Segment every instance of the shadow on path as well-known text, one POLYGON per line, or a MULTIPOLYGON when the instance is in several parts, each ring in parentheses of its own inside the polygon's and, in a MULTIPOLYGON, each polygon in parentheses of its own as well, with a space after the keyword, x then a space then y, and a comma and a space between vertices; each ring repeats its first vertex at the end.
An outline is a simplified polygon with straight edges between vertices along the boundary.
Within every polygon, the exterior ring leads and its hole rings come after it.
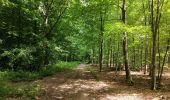
POLYGON ((165 93, 159 92, 154 92, 150 90, 148 86, 145 85, 149 82, 146 76, 134 75, 132 75, 136 77, 133 79, 137 82, 135 86, 129 86, 124 83, 124 75, 120 73, 119 77, 118 75, 118 80, 114 80, 114 72, 103 72, 99 73, 97 70, 97 67, 92 66, 83 64, 80 64, 78 67, 70 71, 61 72, 49 77, 44 78, 42 81, 44 93, 40 98, 40 100, 154 100, 159 100, 160 96, 164 95, 168 95, 170 92, 168 91, 165 93), (143 77, 142 79, 140 78, 143 77), (142 82, 145 81, 147 82, 142 82))

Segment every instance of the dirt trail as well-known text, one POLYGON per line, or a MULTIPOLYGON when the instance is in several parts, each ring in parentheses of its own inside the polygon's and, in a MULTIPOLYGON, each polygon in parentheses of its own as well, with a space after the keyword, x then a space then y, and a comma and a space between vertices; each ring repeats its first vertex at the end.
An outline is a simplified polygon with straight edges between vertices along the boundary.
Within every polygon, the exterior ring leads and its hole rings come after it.
MULTIPOLYGON (((58 73, 55 75, 46 78, 42 80, 43 87, 44 93, 40 98, 40 100, 161 100, 160 98, 162 95, 166 97, 170 92, 168 91, 167 91, 163 93, 159 92, 154 92, 154 94, 144 82, 143 84, 143 80, 139 81, 138 79, 134 80, 138 82, 136 86, 129 86, 124 83, 124 76, 120 75, 119 74, 119 78, 116 79, 118 80, 114 80, 114 72, 104 72, 100 73, 98 72, 96 67, 88 66, 90 65, 81 64, 75 69, 71 71, 67 71, 58 73)), ((147 80, 144 75, 143 79, 147 80)), ((164 100, 166 99, 161 99, 164 100)))

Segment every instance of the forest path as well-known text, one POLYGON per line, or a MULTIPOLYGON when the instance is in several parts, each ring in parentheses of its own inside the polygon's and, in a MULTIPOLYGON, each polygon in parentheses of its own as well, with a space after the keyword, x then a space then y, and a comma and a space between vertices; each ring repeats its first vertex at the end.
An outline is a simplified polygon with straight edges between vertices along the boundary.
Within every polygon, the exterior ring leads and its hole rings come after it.
MULTIPOLYGON (((139 81, 141 80, 136 79, 135 81, 137 85, 133 86, 129 86, 123 81, 125 76, 120 74, 124 72, 119 72, 119 76, 118 76, 115 81, 114 72, 106 72, 104 71, 100 73, 98 72, 97 67, 83 64, 80 64, 78 67, 70 71, 61 72, 56 74, 57 75, 50 76, 43 79, 42 82, 44 92, 42 96, 38 98, 41 100, 161 100, 160 98, 162 95, 166 97, 166 93, 168 95, 170 92, 166 92, 162 94, 161 92, 153 92, 148 88, 150 87, 146 85, 148 81, 147 77, 143 76, 143 80, 139 81)), ((138 74, 137 77, 139 76, 138 74)))

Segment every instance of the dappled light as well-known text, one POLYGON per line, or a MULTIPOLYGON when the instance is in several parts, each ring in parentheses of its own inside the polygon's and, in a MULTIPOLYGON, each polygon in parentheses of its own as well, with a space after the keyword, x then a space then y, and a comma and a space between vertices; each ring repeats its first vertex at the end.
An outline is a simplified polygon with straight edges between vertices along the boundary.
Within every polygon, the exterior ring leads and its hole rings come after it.
POLYGON ((117 80, 115 80, 114 75, 115 77, 115 72, 105 72, 105 71, 101 73, 96 70, 97 67, 81 64, 75 69, 70 72, 66 73, 60 73, 48 78, 43 79, 43 83, 46 89, 44 94, 42 95, 41 100, 45 100, 47 98, 54 99, 62 99, 60 100, 67 99, 72 100, 76 99, 87 100, 91 99, 106 100, 142 100, 147 99, 145 100, 155 99, 159 99, 161 95, 167 98, 167 97, 170 92, 170 91, 162 90, 153 94, 152 92, 147 85, 148 76, 146 75, 141 74, 141 72, 135 72, 132 74, 135 81, 135 85, 133 86, 127 86, 124 80, 125 73, 124 75, 122 71, 118 72, 117 80), (96 76, 94 74, 95 72, 96 76))
POLYGON ((138 94, 118 94, 116 95, 106 95, 100 98, 100 100, 140 100, 147 99, 145 100, 149 99, 148 100, 153 98, 147 98, 142 96, 144 95, 138 94))
POLYGON ((0 100, 170 100, 170 0, 0 0, 0 100))

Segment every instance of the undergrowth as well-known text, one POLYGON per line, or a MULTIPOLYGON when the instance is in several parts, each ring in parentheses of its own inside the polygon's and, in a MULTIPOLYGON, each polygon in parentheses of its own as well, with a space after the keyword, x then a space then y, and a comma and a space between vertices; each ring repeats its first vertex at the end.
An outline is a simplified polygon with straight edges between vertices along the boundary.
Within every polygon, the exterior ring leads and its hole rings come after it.
POLYGON ((38 83, 34 83, 32 84, 28 83, 24 84, 26 83, 21 83, 15 84, 9 81, 3 80, 1 80, 0 87, 0 100, 6 100, 8 98, 15 98, 30 99, 28 100, 32 99, 36 99, 38 95, 42 94, 41 93, 41 85, 38 83))
POLYGON ((44 77, 52 75, 58 72, 64 71, 66 70, 70 70, 76 67, 79 63, 80 62, 60 62, 51 66, 49 66, 45 69, 43 69, 40 71, 33 72, 25 71, 12 71, 8 70, 4 71, 0 71, 0 100, 2 100, 6 98, 15 98, 19 97, 32 99, 36 99, 36 96, 39 95, 41 90, 40 89, 41 85, 38 83, 30 84, 29 80, 30 81, 33 81, 38 79, 42 79, 44 77), (23 84, 24 83, 26 84, 23 84))

